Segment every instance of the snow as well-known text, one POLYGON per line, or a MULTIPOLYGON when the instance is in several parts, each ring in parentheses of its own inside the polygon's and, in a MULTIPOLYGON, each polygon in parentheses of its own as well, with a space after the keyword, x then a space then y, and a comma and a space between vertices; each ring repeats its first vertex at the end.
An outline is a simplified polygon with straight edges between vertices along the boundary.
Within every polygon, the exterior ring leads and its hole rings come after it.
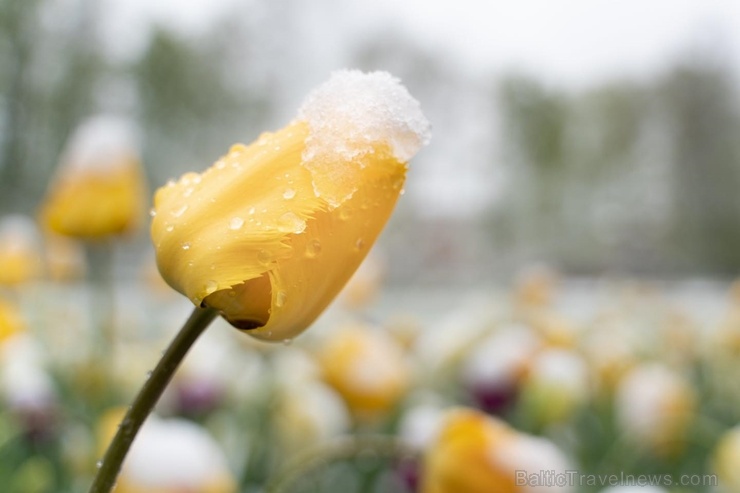
POLYGON ((430 138, 430 125, 422 113, 418 101, 412 97, 398 79, 385 72, 362 73, 356 70, 342 70, 334 72, 329 80, 310 93, 299 110, 299 119, 308 122, 310 131, 303 157, 306 162, 328 153, 335 154, 349 161, 373 151, 373 147, 378 144, 388 144, 394 156, 401 162, 407 162, 430 138))

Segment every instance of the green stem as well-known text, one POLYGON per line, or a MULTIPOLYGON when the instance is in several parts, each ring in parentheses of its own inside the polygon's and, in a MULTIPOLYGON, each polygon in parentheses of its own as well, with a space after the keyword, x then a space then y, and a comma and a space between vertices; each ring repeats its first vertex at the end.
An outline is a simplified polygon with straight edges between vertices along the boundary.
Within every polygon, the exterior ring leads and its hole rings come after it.
MULTIPOLYGON (((90 302, 93 327, 94 333, 98 334, 100 346, 97 351, 93 350, 93 363, 100 363, 97 359, 100 354, 109 355, 113 348, 115 341, 115 297, 114 262, 114 244, 110 241, 105 240, 100 242, 87 245, 87 255, 89 264, 91 268, 90 279, 93 290, 90 302)), ((109 359, 104 359, 103 364, 109 364, 109 359)), ((111 378, 110 371, 107 376, 111 378)))
POLYGON ((114 488, 115 482, 127 453, 136 435, 170 381, 180 363, 192 345, 208 326, 218 313, 214 310, 209 308, 196 308, 182 328, 171 343, 139 392, 120 425, 101 463, 97 474, 90 488, 89 493, 108 493, 114 488))

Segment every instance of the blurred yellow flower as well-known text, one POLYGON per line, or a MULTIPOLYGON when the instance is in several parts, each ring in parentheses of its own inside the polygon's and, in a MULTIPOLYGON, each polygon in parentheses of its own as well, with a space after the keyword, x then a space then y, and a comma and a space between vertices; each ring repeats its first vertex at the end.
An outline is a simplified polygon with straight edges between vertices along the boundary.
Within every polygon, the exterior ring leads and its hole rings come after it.
POLYGON ((740 491, 740 469, 737 464, 740 464, 740 424, 725 432, 721 437, 713 453, 712 466, 718 477, 721 487, 718 491, 724 491, 731 492, 740 491))
POLYGON ((95 239, 133 231, 141 224, 145 201, 145 189, 144 178, 132 129, 125 121, 110 116, 99 116, 86 121, 76 130, 63 153, 55 178, 51 183, 40 211, 40 219, 51 230, 64 235, 88 239, 95 239))
POLYGON ((436 438, 428 449, 424 457, 420 493, 509 493, 543 491, 568 491, 568 486, 544 485, 537 475, 543 472, 563 473, 568 470, 568 464, 563 454, 549 441, 518 432, 502 421, 470 409, 460 408, 449 411, 443 419, 436 438))
POLYGON ((372 419, 390 410, 408 388, 410 376, 410 369, 401 348, 391 336, 376 327, 358 325, 344 328, 332 335, 319 355, 319 361, 325 381, 341 395, 354 415, 361 419, 372 419))
POLYGON ((9 339, 13 336, 24 331, 25 327, 22 317, 18 309, 12 304, 4 300, 0 299, 0 345, 4 341, 9 339))
POLYGON ((31 219, 21 215, 7 215, 0 220, 0 285, 16 285, 39 278, 42 271, 42 264, 39 247, 39 241, 37 228, 31 219))
POLYGON ((356 71, 341 71, 307 97, 297 119, 278 132, 264 134, 250 146, 236 145, 203 174, 189 173, 157 191, 151 231, 160 272, 168 284, 200 306, 216 308, 234 326, 264 340, 284 340, 298 335, 319 315, 352 275, 385 225, 403 188, 407 162, 428 139, 428 124, 415 101, 398 80, 385 73, 362 74, 356 71))

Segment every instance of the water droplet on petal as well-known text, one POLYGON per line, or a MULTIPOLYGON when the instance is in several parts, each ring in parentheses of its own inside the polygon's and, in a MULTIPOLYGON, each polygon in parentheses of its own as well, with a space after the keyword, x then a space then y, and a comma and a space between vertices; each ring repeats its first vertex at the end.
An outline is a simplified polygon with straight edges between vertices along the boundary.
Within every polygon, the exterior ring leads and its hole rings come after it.
POLYGON ((320 254, 321 250, 321 244, 318 239, 314 239, 309 241, 306 247, 306 257, 311 258, 315 258, 320 254))
POLYGON ((352 212, 351 208, 346 206, 344 206, 340 209, 339 214, 339 216, 341 220, 345 221, 351 218, 352 212))
POLYGON ((155 217, 157 213, 156 209, 152 208, 149 212, 150 217, 155 217))
POLYGON ((191 246, 190 243, 186 242, 183 242, 181 246, 183 250, 189 250, 191 246))
POLYGON ((269 263, 272 259, 270 253, 266 250, 261 250, 260 252, 259 250, 257 257, 260 262, 264 264, 265 264, 269 263))
POLYGON ((253 207, 252 206, 249 210, 249 214, 252 215, 255 213, 255 208, 253 207))
POLYGON ((358 251, 363 249, 365 245, 365 243, 363 239, 362 238, 358 238, 355 244, 355 249, 358 250, 358 251))
POLYGON ((102 467, 103 463, 102 459, 101 461, 100 459, 99 461, 97 461, 96 466, 99 470, 102 467))
POLYGON ((295 197, 296 193, 296 191, 295 190, 291 188, 287 188, 284 192, 283 194, 283 198, 287 200, 289 200, 295 197))
POLYGON ((174 225, 170 224, 167 224, 165 228, 166 231, 168 232, 172 232, 174 229, 174 225))
POLYGON ((291 338, 287 338, 282 341, 282 343, 286 346, 290 346, 292 344, 293 340, 291 338))
POLYGON ((306 222, 300 218, 293 212, 286 212, 279 218, 278 223, 278 230, 282 232, 299 234, 304 231, 306 226, 306 222))
POLYGON ((172 216, 176 217, 180 217, 181 216, 186 212, 188 208, 188 204, 183 204, 183 205, 176 209, 171 212, 172 216))
POLYGON ((226 164, 223 160, 220 160, 215 163, 215 168, 220 170, 224 168, 225 168, 226 164))
POLYGON ((217 282, 213 280, 209 280, 206 284, 205 288, 206 292, 206 294, 210 294, 214 292, 218 289, 218 284, 217 282))
POLYGON ((230 220, 229 227, 232 230, 237 230, 243 227, 244 221, 241 217, 234 217, 230 220))
POLYGON ((286 301, 287 301, 287 293, 283 291, 280 291, 276 294, 275 305, 277 308, 284 306, 286 301))

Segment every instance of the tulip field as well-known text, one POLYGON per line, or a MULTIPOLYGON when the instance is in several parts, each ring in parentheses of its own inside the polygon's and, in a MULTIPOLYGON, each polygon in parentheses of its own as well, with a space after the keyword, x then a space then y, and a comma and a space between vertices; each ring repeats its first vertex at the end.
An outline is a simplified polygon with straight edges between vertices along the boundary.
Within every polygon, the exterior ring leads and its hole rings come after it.
MULTIPOLYGON (((505 285, 458 294, 436 290, 384 288, 379 278, 362 270, 311 330, 289 343, 262 343, 221 322, 215 323, 189 353, 130 452, 116 491, 133 492, 300 492, 604 491, 609 486, 653 482, 654 488, 613 491, 737 491, 739 379, 740 301, 737 284, 716 283, 681 292, 659 283, 600 280, 577 284, 535 270, 505 285), (516 484, 516 471, 527 471, 529 484, 516 484)), ((129 401, 155 364, 177 325, 188 315, 188 303, 143 269, 138 283, 117 286, 112 344, 102 353, 91 285, 81 281, 33 281, 5 289, 0 314, 2 341, 1 481, 7 493, 85 491, 129 401)))

